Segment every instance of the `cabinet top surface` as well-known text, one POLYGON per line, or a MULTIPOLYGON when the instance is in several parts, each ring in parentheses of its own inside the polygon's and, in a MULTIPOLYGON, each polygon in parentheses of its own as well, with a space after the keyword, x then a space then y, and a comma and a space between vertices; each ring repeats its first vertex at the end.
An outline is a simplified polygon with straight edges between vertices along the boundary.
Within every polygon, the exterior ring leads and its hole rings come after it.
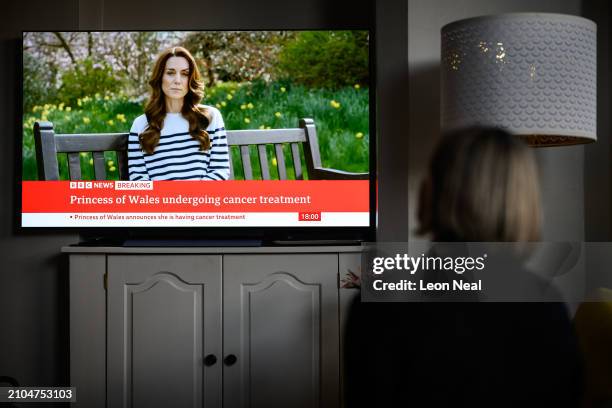
POLYGON ((283 253, 352 253, 364 251, 365 247, 356 246, 285 246, 263 247, 110 247, 64 246, 61 250, 62 253, 76 254, 83 254, 87 253, 98 254, 205 254, 237 254, 241 253, 250 254, 283 253))

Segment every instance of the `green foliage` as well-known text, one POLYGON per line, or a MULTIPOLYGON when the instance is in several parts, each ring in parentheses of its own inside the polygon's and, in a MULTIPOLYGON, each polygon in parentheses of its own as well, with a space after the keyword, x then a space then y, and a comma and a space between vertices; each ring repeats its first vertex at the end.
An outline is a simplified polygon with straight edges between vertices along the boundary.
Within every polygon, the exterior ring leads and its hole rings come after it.
POLYGON ((279 55, 278 67, 284 77, 288 78, 297 83, 310 87, 335 89, 356 84, 367 84, 369 75, 368 54, 368 44, 369 40, 367 31, 308 31, 298 33, 293 39, 289 40, 279 55))
POLYGON ((29 111, 34 106, 42 101, 54 101, 57 97, 57 91, 55 87, 55 82, 56 72, 50 67, 44 63, 42 59, 36 59, 28 53, 23 53, 23 100, 24 110, 29 111))
POLYGON ((62 84, 58 91, 58 101, 62 101, 67 104, 73 104, 80 98, 90 95, 98 94, 107 95, 119 93, 124 84, 116 77, 111 67, 103 63, 96 63, 95 65, 91 59, 85 59, 71 69, 63 73, 61 80, 62 84))
MULTIPOLYGON (((251 83, 223 83, 207 92, 205 103, 215 106, 221 110, 227 129, 260 129, 297 127, 299 118, 311 118, 315 121, 323 167, 355 172, 367 172, 369 168, 369 90, 360 86, 350 86, 334 91, 326 89, 313 89, 285 82, 266 83, 262 80, 251 83)), ((233 155, 237 178, 242 176, 239 155, 236 149, 233 155)), ((291 167, 290 152, 289 146, 284 146, 287 167, 291 167)), ((253 148, 250 161, 257 164, 259 159, 253 148)), ((267 154, 270 158, 274 157, 271 146, 267 154)), ((270 161, 270 168, 276 168, 275 162, 270 161)))
MULTIPOLYGON (((324 89, 313 89, 285 82, 266 83, 262 81, 250 83, 225 82, 207 90, 203 103, 220 108, 227 130, 282 128, 297 128, 299 118, 313 118, 316 124, 322 160, 325 167, 357 172, 367 172, 369 168, 369 90, 365 87, 345 87, 336 91, 324 89)), ((102 133, 127 132, 135 118, 143 113, 143 106, 122 96, 94 95, 77 100, 75 106, 50 104, 35 106, 25 114, 23 128, 23 180, 37 180, 32 128, 35 120, 47 120, 52 122, 57 133, 102 133)), ((93 179, 91 155, 83 154, 81 158, 83 179, 93 179)), ((231 148, 236 180, 243 178, 240 155, 237 148, 231 148)), ((283 149, 289 179, 294 178, 292 157, 290 148, 287 144, 283 149)), ((110 178, 118 178, 115 157, 107 152, 107 169, 110 178)), ((274 149, 269 145, 268 155, 272 178, 278 178, 274 149)), ((254 169, 254 177, 258 179, 260 171, 256 165, 259 161, 256 149, 251 148, 251 159, 254 169)), ((68 179, 66 157, 60 157, 61 179, 68 179)), ((306 170, 302 152, 302 169, 306 170)))

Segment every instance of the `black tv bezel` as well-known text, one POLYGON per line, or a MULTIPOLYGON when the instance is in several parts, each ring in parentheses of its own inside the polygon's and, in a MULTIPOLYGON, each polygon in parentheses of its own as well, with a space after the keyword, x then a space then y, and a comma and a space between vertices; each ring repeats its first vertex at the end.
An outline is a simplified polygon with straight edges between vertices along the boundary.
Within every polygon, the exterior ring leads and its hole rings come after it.
POLYGON ((109 244, 120 244, 127 240, 249 240, 265 242, 290 241, 351 241, 372 242, 376 240, 377 204, 377 170, 376 83, 376 74, 375 31, 373 25, 369 27, 316 28, 242 29, 206 30, 200 29, 114 30, 58 30, 62 32, 131 32, 192 31, 196 32, 217 31, 333 31, 356 30, 368 31, 369 35, 368 53, 369 79, 369 226, 355 227, 342 226, 332 227, 325 226, 283 227, 242 227, 238 226, 216 227, 197 226, 181 227, 138 227, 134 226, 116 227, 94 227, 74 226, 52 227, 23 227, 22 222, 23 141, 23 128, 24 58, 23 39, 25 33, 38 32, 53 32, 49 30, 22 30, 19 50, 17 118, 18 143, 16 143, 16 176, 15 229, 20 233, 25 234, 70 232, 79 233, 82 242, 104 245, 109 244))

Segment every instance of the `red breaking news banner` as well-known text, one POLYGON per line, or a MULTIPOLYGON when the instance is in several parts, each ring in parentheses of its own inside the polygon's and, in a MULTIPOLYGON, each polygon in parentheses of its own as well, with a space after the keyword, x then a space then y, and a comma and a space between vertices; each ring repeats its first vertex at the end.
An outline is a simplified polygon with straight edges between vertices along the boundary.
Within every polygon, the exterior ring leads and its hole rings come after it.
POLYGON ((258 181, 224 181, 220 182, 180 181, 132 182, 124 181, 24 181, 22 188, 22 213, 94 213, 197 212, 214 211, 252 213, 272 212, 276 213, 289 212, 315 214, 322 212, 353 212, 358 213, 369 212, 369 182, 365 180, 258 181))

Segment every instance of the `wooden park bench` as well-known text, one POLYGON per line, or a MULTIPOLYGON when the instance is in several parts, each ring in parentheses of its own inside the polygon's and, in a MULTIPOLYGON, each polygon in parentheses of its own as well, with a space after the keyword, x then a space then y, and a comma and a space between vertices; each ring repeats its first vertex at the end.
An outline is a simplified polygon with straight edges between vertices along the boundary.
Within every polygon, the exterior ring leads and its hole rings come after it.
MULTIPOLYGON (((253 170, 249 146, 256 146, 257 150, 262 179, 267 180, 271 178, 266 145, 273 145, 279 179, 287 180, 287 170, 283 144, 289 144, 292 158, 295 179, 300 180, 304 179, 300 154, 299 143, 303 146, 307 175, 309 179, 318 180, 341 179, 368 179, 368 173, 354 173, 322 167, 315 124, 312 119, 300 119, 298 128, 259 130, 234 130, 227 131, 228 147, 238 146, 245 180, 253 180, 253 170)), ((67 153, 70 180, 82 180, 80 153, 92 152, 95 180, 107 180, 104 151, 116 151, 118 172, 120 180, 128 180, 128 164, 127 155, 128 133, 55 134, 52 122, 40 122, 34 123, 34 136, 39 180, 59 180, 58 153, 67 153)), ((237 164, 230 160, 230 178, 234 180, 234 168, 237 164)))

